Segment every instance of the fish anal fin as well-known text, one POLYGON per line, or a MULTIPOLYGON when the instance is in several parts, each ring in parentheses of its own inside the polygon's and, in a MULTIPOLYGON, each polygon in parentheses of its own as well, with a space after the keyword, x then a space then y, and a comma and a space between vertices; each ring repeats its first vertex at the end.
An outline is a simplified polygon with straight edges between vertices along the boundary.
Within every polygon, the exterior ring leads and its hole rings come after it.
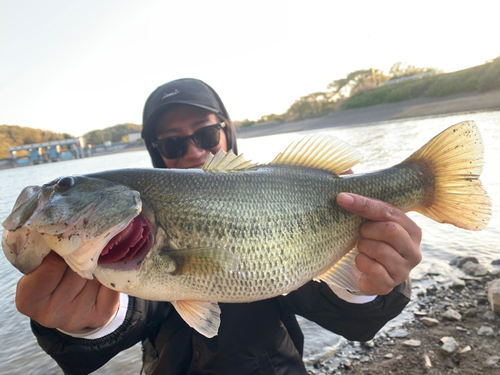
POLYGON ((180 300, 171 302, 178 313, 187 324, 201 334, 209 338, 211 338, 217 335, 220 324, 220 308, 217 303, 213 303, 205 301, 187 300, 180 300))
POLYGON ((347 171, 360 162, 363 158, 361 153, 350 145, 332 136, 321 134, 315 134, 307 136, 300 140, 291 144, 286 150, 278 155, 270 164, 273 165, 279 165, 298 166, 324 170, 331 172, 337 175, 347 171))
POLYGON ((362 294, 359 289, 358 285, 358 281, 362 273, 357 268, 355 264, 355 258, 359 253, 356 247, 354 248, 334 265, 324 273, 318 276, 315 280, 318 279, 328 284, 333 290, 332 286, 347 290, 352 294, 362 294))
POLYGON ((251 169, 257 166, 257 164, 246 160, 243 156, 243 154, 236 156, 231 149, 227 152, 221 149, 214 155, 210 153, 202 169, 207 172, 216 173, 224 173, 247 170, 251 169))

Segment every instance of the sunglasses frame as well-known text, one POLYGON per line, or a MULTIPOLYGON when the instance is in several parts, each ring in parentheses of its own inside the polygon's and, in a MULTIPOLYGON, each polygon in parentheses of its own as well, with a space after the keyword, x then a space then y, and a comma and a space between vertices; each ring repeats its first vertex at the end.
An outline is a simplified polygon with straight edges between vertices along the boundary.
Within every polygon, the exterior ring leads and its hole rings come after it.
POLYGON ((157 149, 160 154, 167 159, 171 160, 178 159, 186 155, 187 151, 187 142, 190 138, 197 147, 204 150, 208 150, 216 146, 220 141, 220 131, 227 126, 224 120, 222 122, 215 124, 203 127, 197 130, 192 134, 188 136, 178 136, 168 137, 151 142, 152 147, 157 149), (211 147, 205 148, 200 146, 196 138, 197 133, 201 131, 205 131, 209 128, 213 128, 214 127, 218 127, 219 135, 219 139, 218 143, 211 147), (170 155, 167 156, 168 152, 163 152, 166 148, 161 144, 165 144, 169 139, 171 141, 172 138, 178 138, 174 141, 177 143, 177 150, 179 150, 176 157, 169 157, 170 155))

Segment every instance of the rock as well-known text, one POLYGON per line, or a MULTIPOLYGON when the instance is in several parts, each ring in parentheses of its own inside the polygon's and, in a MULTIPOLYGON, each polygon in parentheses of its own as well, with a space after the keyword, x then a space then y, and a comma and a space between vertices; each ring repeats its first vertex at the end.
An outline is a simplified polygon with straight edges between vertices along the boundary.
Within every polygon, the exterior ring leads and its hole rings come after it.
POLYGON ((466 285, 466 280, 456 279, 450 287, 451 289, 459 291, 463 290, 463 289, 466 285))
POLYGON ((489 283, 488 290, 488 301, 491 307, 493 312, 500 315, 500 279, 497 279, 489 283))
POLYGON ((455 310, 451 309, 446 310, 441 316, 444 319, 452 321, 460 321, 462 318, 461 314, 455 310))
POLYGON ((407 337, 409 332, 403 329, 397 329, 390 332, 389 333, 389 337, 394 338, 400 338, 407 337))
POLYGON ((460 354, 464 354, 472 350, 470 345, 467 346, 461 349, 456 353, 460 354))
POLYGON ((436 294, 437 290, 436 286, 432 285, 430 286, 426 289, 426 291, 427 295, 432 296, 436 294))
POLYGON ((393 353, 389 353, 383 356, 385 357, 383 358, 388 359, 392 359, 394 357, 393 353))
POLYGON ((488 271, 484 265, 471 262, 472 261, 468 261, 463 264, 462 269, 466 274, 476 276, 484 276, 488 274, 488 271))
POLYGON ((427 312, 425 311, 414 311, 414 313, 413 311, 414 315, 419 316, 426 316, 427 314, 427 312))
POLYGON ((477 308, 471 308, 467 310, 464 315, 467 317, 471 317, 472 318, 476 316, 477 316, 478 311, 477 308))
POLYGON ((431 327, 436 325, 440 323, 439 322, 437 319, 434 318, 424 317, 419 320, 428 327, 431 327))
POLYGON ((440 349, 441 353, 448 356, 452 354, 457 350, 458 344, 454 338, 449 336, 448 336, 441 338, 441 340, 440 340, 443 344, 440 349))
POLYGON ((498 319, 499 317, 494 312, 489 310, 483 314, 483 318, 486 320, 490 321, 494 321, 498 319))
POLYGON ((489 357, 486 361, 486 364, 489 366, 495 366, 499 361, 500 363, 500 356, 491 356, 493 357, 489 357))
POLYGON ((495 260, 490 263, 493 265, 500 265, 500 259, 496 260, 495 260))
POLYGON ((345 369, 347 369, 348 370, 352 368, 352 362, 350 360, 346 360, 343 365, 345 369))
POLYGON ((364 342, 363 341, 362 346, 363 346, 370 349, 375 347, 375 344, 373 340, 368 341, 364 342))
POLYGON ((478 291, 475 296, 476 301, 477 299, 477 304, 483 304, 487 305, 489 304, 488 300, 488 296, 487 291, 478 291))
POLYGON ((485 276, 489 274, 488 270, 484 265, 480 264, 479 264, 476 269, 474 273, 474 276, 485 276))
POLYGON ((466 332, 467 334, 468 330, 465 328, 457 325, 456 327, 455 325, 455 330, 462 332, 466 332))
POLYGON ((421 345, 421 341, 419 340, 409 339, 411 340, 405 340, 402 344, 403 346, 410 347, 420 347, 421 345))
POLYGON ((469 261, 477 264, 479 263, 477 259, 474 257, 462 257, 460 256, 455 258, 448 264, 455 266, 455 264, 458 268, 462 268, 465 263, 469 261))
POLYGON ((426 369, 427 368, 431 368, 432 366, 432 364, 430 358, 427 354, 424 354, 424 360, 426 369))
POLYGON ((483 326, 478 329, 477 334, 480 336, 493 336, 495 335, 494 331, 491 327, 485 326, 483 326))

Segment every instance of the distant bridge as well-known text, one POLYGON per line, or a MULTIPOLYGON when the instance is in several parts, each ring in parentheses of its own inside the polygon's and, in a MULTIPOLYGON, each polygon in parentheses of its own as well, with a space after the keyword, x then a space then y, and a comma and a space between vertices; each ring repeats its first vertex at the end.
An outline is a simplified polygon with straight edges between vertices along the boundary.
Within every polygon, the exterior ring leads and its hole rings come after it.
POLYGON ((16 165, 37 164, 75 158, 76 159, 85 157, 84 150, 84 142, 82 137, 78 138, 39 143, 15 146, 9 148, 12 164, 16 165), (19 157, 19 151, 27 151, 27 157, 19 157), (62 146, 65 146, 63 151, 62 146))

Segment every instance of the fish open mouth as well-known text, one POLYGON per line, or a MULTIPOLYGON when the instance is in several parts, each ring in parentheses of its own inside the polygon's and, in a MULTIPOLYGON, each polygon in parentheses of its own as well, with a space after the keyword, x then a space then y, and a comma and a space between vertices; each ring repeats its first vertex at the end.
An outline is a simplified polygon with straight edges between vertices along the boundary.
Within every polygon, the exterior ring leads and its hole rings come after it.
POLYGON ((133 263, 130 265, 136 265, 140 263, 151 247, 152 241, 151 230, 151 226, 145 216, 141 214, 132 220, 126 228, 114 236, 108 243, 101 253, 98 262, 99 265, 109 265, 115 263, 133 263))

